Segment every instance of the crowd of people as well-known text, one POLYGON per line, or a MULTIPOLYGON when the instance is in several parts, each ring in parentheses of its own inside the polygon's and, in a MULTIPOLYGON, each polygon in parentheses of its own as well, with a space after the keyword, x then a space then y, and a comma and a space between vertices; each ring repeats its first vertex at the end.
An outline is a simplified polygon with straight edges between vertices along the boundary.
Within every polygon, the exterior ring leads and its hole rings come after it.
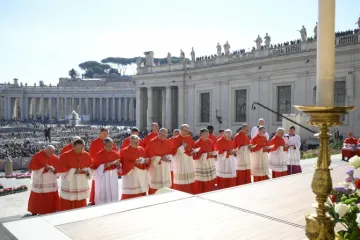
POLYGON ((214 133, 214 128, 210 126, 200 130, 199 139, 194 141, 193 134, 187 124, 181 125, 180 129, 175 129, 169 139, 168 129, 160 128, 157 123, 152 123, 151 132, 141 139, 138 128, 133 128, 129 137, 124 140, 118 150, 117 146, 109 135, 109 130, 104 128, 100 130, 99 136, 91 142, 88 152, 85 148, 85 142, 81 137, 75 136, 72 142, 62 148, 58 157, 55 153, 55 147, 51 145, 35 154, 28 167, 32 172, 32 188, 27 209, 33 214, 42 214, 87 206, 87 198, 91 204, 101 204, 153 194, 164 188, 171 188, 191 194, 199 194, 211 191, 265 180, 269 178, 269 167, 274 178, 301 172, 300 161, 300 137, 295 134, 295 127, 290 127, 287 134, 283 128, 278 129, 274 136, 270 139, 265 127, 264 119, 259 119, 258 125, 251 128, 246 123, 240 128, 238 133, 234 135, 230 129, 220 130, 217 137, 214 133), (122 195, 119 196, 118 176, 122 177, 122 195), (57 174, 61 177, 60 186, 60 194, 58 193, 57 174))

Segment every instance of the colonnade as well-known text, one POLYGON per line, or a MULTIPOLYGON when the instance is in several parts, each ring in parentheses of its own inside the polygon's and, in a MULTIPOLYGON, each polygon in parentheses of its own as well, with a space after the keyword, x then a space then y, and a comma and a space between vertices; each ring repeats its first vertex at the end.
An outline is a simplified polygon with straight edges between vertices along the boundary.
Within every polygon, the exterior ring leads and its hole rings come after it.
POLYGON ((5 103, 4 112, 5 119, 14 119, 27 120, 31 119, 35 120, 54 119, 67 119, 70 113, 74 110, 82 119, 91 120, 111 121, 118 120, 135 120, 135 113, 136 99, 133 97, 117 97, 113 96, 109 97, 106 96, 102 97, 63 97, 31 96, 27 97, 21 96, 7 96, 4 100, 5 103))

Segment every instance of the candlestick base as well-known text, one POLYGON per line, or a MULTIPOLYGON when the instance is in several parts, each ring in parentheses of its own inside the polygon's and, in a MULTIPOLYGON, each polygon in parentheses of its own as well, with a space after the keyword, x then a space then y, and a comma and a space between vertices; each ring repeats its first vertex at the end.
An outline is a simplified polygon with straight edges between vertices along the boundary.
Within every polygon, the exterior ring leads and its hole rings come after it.
POLYGON ((328 134, 328 128, 333 126, 342 125, 341 116, 355 109, 355 106, 335 107, 305 106, 293 106, 309 116, 308 124, 319 127, 320 132, 318 136, 319 137, 320 149, 314 175, 312 181, 311 187, 316 196, 317 205, 316 214, 314 213, 306 215, 306 234, 309 239, 314 240, 322 240, 333 239, 335 238, 334 227, 335 226, 333 220, 326 212, 325 204, 332 189, 332 180, 330 172, 330 159, 329 142, 330 138, 328 134))

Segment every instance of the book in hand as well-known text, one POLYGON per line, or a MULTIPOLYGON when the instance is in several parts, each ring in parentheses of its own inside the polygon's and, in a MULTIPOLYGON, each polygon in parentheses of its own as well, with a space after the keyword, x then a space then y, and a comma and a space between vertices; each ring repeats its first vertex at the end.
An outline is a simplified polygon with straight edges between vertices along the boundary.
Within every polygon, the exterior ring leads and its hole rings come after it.
POLYGON ((200 148, 196 148, 191 151, 194 153, 196 153, 200 151, 200 148))

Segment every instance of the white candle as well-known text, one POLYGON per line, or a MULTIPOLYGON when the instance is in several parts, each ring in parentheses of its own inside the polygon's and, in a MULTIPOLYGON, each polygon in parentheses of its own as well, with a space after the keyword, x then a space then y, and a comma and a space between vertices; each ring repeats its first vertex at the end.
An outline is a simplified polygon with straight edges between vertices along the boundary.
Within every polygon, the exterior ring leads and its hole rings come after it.
POLYGON ((334 83, 335 61, 335 0, 318 0, 318 14, 317 37, 317 71, 316 106, 334 106, 334 83))

